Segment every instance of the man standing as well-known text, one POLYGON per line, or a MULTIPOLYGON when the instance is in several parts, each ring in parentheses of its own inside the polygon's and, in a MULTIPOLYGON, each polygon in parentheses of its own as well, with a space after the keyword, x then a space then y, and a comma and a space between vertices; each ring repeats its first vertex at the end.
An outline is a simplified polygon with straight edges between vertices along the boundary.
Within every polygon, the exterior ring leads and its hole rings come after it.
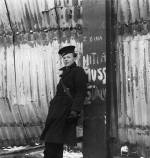
POLYGON ((76 127, 77 123, 83 104, 86 94, 86 88, 87 80, 88 82, 87 76, 82 68, 77 66, 75 62, 77 55, 74 50, 75 50, 75 46, 67 46, 62 48, 61 48, 58 53, 58 54, 62 56, 63 60, 65 66, 59 70, 62 71, 62 72, 60 80, 57 86, 57 90, 56 94, 52 100, 50 102, 49 112, 48 113, 45 125, 45 128, 41 136, 41 139, 45 141, 45 143, 44 158, 62 158, 63 156, 63 146, 64 144, 71 145, 75 145, 76 143, 76 127))

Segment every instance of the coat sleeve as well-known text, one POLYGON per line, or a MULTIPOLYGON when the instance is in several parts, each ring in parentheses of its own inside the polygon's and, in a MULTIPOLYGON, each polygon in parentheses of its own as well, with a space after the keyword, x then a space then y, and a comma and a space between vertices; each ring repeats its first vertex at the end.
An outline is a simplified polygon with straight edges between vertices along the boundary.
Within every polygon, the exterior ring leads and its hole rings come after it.
POLYGON ((71 110, 73 110, 79 112, 80 112, 83 106, 84 101, 86 94, 86 89, 88 78, 83 69, 82 68, 78 68, 76 71, 75 76, 75 81, 74 79, 75 83, 74 81, 75 87, 75 94, 73 100, 73 102, 71 110))

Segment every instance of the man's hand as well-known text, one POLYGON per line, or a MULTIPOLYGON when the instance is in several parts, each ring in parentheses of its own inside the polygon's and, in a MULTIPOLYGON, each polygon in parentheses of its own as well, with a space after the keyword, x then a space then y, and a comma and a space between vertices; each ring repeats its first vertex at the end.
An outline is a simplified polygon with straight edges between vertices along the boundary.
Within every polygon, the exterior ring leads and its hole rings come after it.
POLYGON ((67 122, 72 123, 77 123, 77 121, 79 117, 79 113, 76 111, 71 111, 68 117, 67 118, 67 122))
POLYGON ((79 114, 75 111, 71 111, 69 116, 73 117, 77 117, 78 115, 79 114))

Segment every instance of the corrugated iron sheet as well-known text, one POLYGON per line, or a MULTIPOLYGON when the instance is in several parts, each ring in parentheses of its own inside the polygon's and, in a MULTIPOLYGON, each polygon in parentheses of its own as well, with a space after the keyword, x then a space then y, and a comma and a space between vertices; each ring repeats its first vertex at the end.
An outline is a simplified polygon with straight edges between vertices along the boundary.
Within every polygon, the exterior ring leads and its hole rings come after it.
POLYGON ((18 2, 17 0, 11 1, 13 0, 0 0, 1 7, 0 14, 0 31, 1 29, 0 35, 6 34, 14 32, 17 34, 19 34, 23 32, 38 32, 43 30, 47 31, 48 30, 55 29, 59 26, 61 28, 70 28, 79 27, 82 23, 82 1, 80 0, 73 0, 75 1, 69 0, 38 0, 21 0, 18 2))
POLYGON ((126 33, 127 34, 136 34, 138 33, 143 34, 147 34, 150 30, 150 1, 148 0, 113 0, 114 3, 115 13, 117 16, 117 24, 119 29, 119 33, 122 34, 126 33))
POLYGON ((81 58, 83 50, 82 37, 81 39, 82 31, 81 27, 82 21, 82 4, 80 0, 74 0, 76 1, 68 0, 55 1, 49 0, 20 0, 19 2, 16 0, 0 0, 0 67, 0 117, 0 147, 5 146, 31 144, 37 142, 41 133, 48 110, 49 102, 55 93, 56 85, 59 79, 59 73, 58 69, 63 65, 57 53, 60 47, 65 45, 74 44, 76 47, 76 51, 79 53, 78 64, 81 64, 81 58))
POLYGON ((146 19, 148 20, 150 16, 150 11, 149 7, 150 5, 150 1, 148 0, 124 0, 118 1, 120 0, 114 0, 115 4, 115 8, 117 12, 118 18, 117 17, 118 22, 123 23, 130 24, 128 23, 133 23, 137 21, 146 20, 146 19))
POLYGON ((149 81, 150 75, 150 57, 149 53, 150 49, 150 34, 143 36, 139 35, 134 37, 133 36, 123 37, 118 37, 118 50, 117 61, 118 59, 117 68, 117 93, 118 103, 117 101, 118 109, 118 125, 119 139, 123 142, 129 142, 132 144, 138 144, 139 146, 143 146, 145 150, 150 148, 150 114, 149 116, 150 110, 150 79, 149 81))
MULTIPOLYGON (((42 129, 48 110, 49 102, 55 93, 56 85, 59 79, 59 69, 61 65, 62 67, 61 61, 57 53, 60 46, 57 40, 46 46, 37 44, 34 47, 27 44, 23 44, 15 47, 11 46, 5 48, 1 46, 0 53, 0 71, 1 75, 0 82, 0 118, 0 136, 1 146, 8 145, 15 145, 18 143, 28 143, 33 141, 37 141, 42 129), (6 140, 8 141, 6 144, 6 140)), ((60 43, 63 45, 73 44, 76 45, 77 51, 82 54, 82 43, 79 43, 73 40, 68 43, 60 43)))
MULTIPOLYGON (((140 147, 140 150, 147 158, 150 153, 150 119, 149 114, 150 110, 149 105, 150 107, 150 84, 149 80, 150 74, 150 58, 149 54, 150 48, 150 38, 149 34, 150 28, 150 0, 113 0, 114 18, 116 18, 114 24, 114 31, 117 35, 116 42, 113 47, 116 52, 112 52, 116 58, 115 73, 113 74, 116 78, 116 89, 117 93, 116 100, 117 107, 118 109, 117 120, 113 119, 117 122, 118 127, 117 128, 118 132, 117 133, 122 144, 123 143, 127 142, 133 145, 134 144, 137 148, 140 147)), ((113 114, 112 117, 116 119, 116 115, 113 114)))

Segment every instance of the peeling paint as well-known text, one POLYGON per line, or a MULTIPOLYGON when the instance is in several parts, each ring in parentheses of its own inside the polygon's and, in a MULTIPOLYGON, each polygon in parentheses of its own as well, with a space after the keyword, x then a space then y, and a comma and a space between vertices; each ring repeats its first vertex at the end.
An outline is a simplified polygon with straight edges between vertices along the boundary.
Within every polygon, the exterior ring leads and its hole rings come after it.
MULTIPOLYGON (((6 131, 0 131, 0 138, 2 141, 2 138, 9 140, 5 145, 6 146, 13 142, 14 143, 10 145, 16 145, 16 140, 20 139, 20 144, 27 143, 31 142, 30 139, 36 139, 40 134, 46 115, 48 111, 49 101, 51 100, 55 93, 56 84, 59 79, 57 75, 58 73, 58 69, 61 65, 60 64, 60 59, 57 53, 59 49, 59 42, 56 40, 52 40, 54 41, 45 45, 40 40, 33 46, 26 43, 17 45, 15 45, 15 50, 12 45, 9 45, 5 51, 4 46, 6 45, 0 46, 0 70, 2 78, 0 78, 0 98, 7 96, 9 103, 5 101, 4 104, 4 108, 10 106, 5 112, 1 111, 1 116, 3 121, 0 126, 3 126, 3 123, 8 124, 10 119, 14 125, 14 127, 10 128, 16 128, 15 135, 11 134, 11 131, 9 127, 5 127, 6 131), (18 123, 22 121, 19 128, 17 124, 15 127, 15 121, 18 123), (37 126, 29 127, 33 123, 37 124, 37 126), (9 133, 5 136, 1 136, 7 131, 9 133), (10 114, 6 117, 3 115, 6 113, 10 114), (15 51, 15 61, 14 56, 13 51, 15 51), (7 62, 7 72, 6 69, 6 60, 7 62), (37 110, 35 112, 35 105, 37 110), (7 87, 5 86, 7 81, 7 87), (5 55, 7 51, 7 56, 5 55), (23 133, 19 134, 18 132, 23 133)), ((61 46, 65 45, 74 44, 76 45, 76 49, 80 52, 81 57, 83 52, 82 47, 82 43, 77 42, 76 38, 68 41, 70 42, 65 41, 65 43, 61 43, 61 46)), ((48 39, 44 38, 44 41, 48 41, 48 39)))
POLYGON ((72 0, 69 0, 67 4, 66 0, 63 4, 63 0, 61 3, 56 2, 56 6, 54 6, 54 0, 48 1, 50 0, 41 1, 43 0, 31 0, 33 1, 26 0, 22 0, 19 4, 16 0, 12 1, 14 2, 7 0, 1 0, 2 3, 2 7, 0 13, 0 35, 7 34, 8 34, 13 31, 16 33, 28 32, 37 32, 42 31, 46 29, 57 29, 58 26, 57 19, 59 19, 59 27, 62 28, 74 28, 79 25, 82 25, 82 5, 81 0, 77 0, 72 2, 72 0), (59 16, 57 18, 57 11, 59 16), (7 2, 5 4, 3 1, 7 2), (4 17, 6 18, 1 18, 4 17))
POLYGON ((8 11, 4 2, 4 0, 0 0, 0 71, 2 78, 0 78, 0 103, 2 98, 7 98, 1 106, 6 109, 4 114, 4 110, 0 112, 0 117, 2 121, 0 123, 0 146, 23 145, 33 143, 33 141, 37 141, 42 129, 48 110, 49 102, 55 94, 56 83, 58 82, 58 69, 61 65, 60 59, 57 53, 60 47, 71 44, 75 45, 77 50, 80 54, 80 58, 78 62, 81 60, 83 51, 82 40, 83 42, 82 31, 82 0, 78 0, 74 1, 70 0, 65 0, 57 1, 56 6, 54 6, 54 1, 50 0, 20 0, 20 4, 17 0, 9 1, 11 0, 5 0, 8 7, 8 11), (58 29, 55 7, 57 8, 59 19, 60 17, 60 25, 58 29), (10 17, 10 21, 8 16, 7 17, 9 10, 10 17), (8 127, 10 123, 12 127, 8 127), (13 129, 16 132, 12 132, 13 129))
POLYGON ((119 61, 118 65, 120 74, 119 83, 118 81, 117 85, 119 88, 117 93, 119 98, 120 94, 120 90, 121 92, 121 100, 118 104, 118 113, 120 114, 118 120, 119 124, 118 122, 119 139, 123 142, 127 141, 130 143, 136 143, 140 145, 144 145, 147 146, 150 142, 149 133, 148 131, 150 126, 150 119, 149 115, 150 111, 149 105, 150 107, 150 82, 149 78, 150 76, 149 69, 150 71, 149 56, 149 43, 150 35, 148 34, 146 35, 139 35, 134 37, 132 36, 128 36, 118 37, 118 53, 123 55, 118 55, 117 61, 118 60, 119 61))

